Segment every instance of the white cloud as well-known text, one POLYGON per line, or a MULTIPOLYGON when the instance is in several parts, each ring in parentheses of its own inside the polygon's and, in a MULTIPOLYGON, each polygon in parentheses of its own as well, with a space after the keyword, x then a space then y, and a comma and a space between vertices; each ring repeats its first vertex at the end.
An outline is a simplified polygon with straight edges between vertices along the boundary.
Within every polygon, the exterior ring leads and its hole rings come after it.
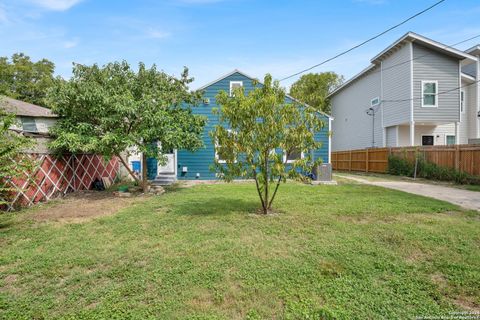
POLYGON ((386 0, 353 0, 354 3, 362 3, 372 5, 381 5, 386 3, 388 1, 386 0))
POLYGON ((157 39, 161 39, 166 38, 170 36, 170 33, 156 29, 148 29, 146 33, 147 37, 157 39))
POLYGON ((210 4, 217 3, 225 1, 226 0, 177 0, 178 3, 190 5, 197 5, 210 4))
POLYGON ((79 42, 77 39, 75 39, 73 40, 65 41, 63 44, 64 48, 68 49, 73 48, 77 46, 79 42))
POLYGON ((0 8, 0 23, 4 23, 8 22, 7 14, 5 9, 1 7, 0 8))
POLYGON ((69 9, 84 0, 32 0, 30 1, 41 7, 49 10, 58 11, 64 11, 69 9))

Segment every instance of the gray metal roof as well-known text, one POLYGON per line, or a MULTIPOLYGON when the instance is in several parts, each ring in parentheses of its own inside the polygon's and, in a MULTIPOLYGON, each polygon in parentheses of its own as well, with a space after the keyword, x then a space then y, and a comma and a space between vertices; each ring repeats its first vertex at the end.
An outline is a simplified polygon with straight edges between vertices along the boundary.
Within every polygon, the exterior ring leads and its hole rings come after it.
POLYGON ((54 118, 59 117, 50 110, 50 109, 11 98, 10 97, 0 96, 0 108, 10 113, 14 113, 18 116, 35 117, 41 117, 54 118))

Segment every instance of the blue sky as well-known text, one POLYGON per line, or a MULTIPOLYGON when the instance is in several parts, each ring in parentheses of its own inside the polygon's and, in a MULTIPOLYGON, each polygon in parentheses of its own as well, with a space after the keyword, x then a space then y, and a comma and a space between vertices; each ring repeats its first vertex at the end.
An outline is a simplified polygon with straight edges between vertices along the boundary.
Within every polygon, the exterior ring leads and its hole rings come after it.
MULTIPOLYGON (((185 65, 196 80, 192 87, 198 87, 236 68, 261 79, 267 71, 278 79, 317 63, 370 37, 430 5, 437 0, 363 0, 311 1, 275 0, 270 1, 238 0, 138 0, 134 1, 80 0, 0 0, 0 56, 9 56, 16 52, 24 52, 36 60, 44 57, 55 62, 58 75, 70 77, 72 62, 87 64, 101 64, 116 60, 126 60, 135 66, 140 60, 149 65, 154 63, 168 73, 178 75, 185 65)), ((413 31, 446 44, 452 44, 473 36, 480 34, 480 2, 476 0, 448 0, 434 9, 375 41, 313 71, 334 71, 349 78, 367 66, 370 58, 408 31, 413 31)), ((480 38, 458 47, 464 49, 480 42, 480 38)), ((289 86, 295 78, 282 84, 289 86)))

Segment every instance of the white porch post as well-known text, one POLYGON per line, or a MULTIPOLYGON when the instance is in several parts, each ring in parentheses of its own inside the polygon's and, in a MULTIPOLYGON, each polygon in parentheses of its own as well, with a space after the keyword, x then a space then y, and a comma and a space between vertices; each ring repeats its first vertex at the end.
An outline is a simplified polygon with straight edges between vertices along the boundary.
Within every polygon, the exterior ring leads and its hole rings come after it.
POLYGON ((415 144, 415 123, 416 122, 412 121, 410 123, 410 146, 414 146, 415 144))

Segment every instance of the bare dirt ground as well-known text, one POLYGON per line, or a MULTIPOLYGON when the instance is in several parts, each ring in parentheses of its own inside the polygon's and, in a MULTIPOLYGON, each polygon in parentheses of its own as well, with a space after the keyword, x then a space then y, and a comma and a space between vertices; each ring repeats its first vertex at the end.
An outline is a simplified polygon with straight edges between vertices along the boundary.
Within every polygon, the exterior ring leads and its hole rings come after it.
POLYGON ((55 200, 51 202, 39 205, 35 208, 29 217, 38 222, 57 221, 55 222, 78 223, 93 219, 97 217, 112 215, 124 208, 144 200, 150 196, 146 195, 134 195, 128 198, 119 197, 108 191, 80 191, 69 194, 63 198, 55 200))

